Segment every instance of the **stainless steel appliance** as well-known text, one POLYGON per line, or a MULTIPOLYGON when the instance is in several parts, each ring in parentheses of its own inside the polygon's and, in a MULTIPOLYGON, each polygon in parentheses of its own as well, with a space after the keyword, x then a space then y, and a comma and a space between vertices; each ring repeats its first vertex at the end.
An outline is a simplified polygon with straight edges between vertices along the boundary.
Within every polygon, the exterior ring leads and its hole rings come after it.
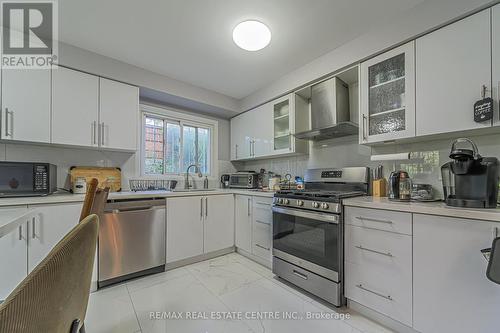
POLYGON ((240 172, 234 173, 230 175, 229 187, 232 188, 257 188, 258 182, 258 174, 254 172, 248 171, 244 171, 246 172, 240 172))
POLYGON ((409 180, 409 174, 405 171, 401 170, 399 171, 394 171, 390 173, 389 180, 389 194, 388 196, 389 200, 402 201, 409 201, 411 197, 409 192, 407 198, 404 194, 402 198, 401 188, 401 183, 407 183, 407 180, 409 180))
POLYGON ((311 125, 311 130, 294 134, 296 138, 311 140, 320 140, 358 134, 358 125, 354 123, 350 116, 349 105, 349 92, 347 84, 335 77, 311 86, 311 109, 310 113, 311 125))
POLYGON ((31 196, 41 196, 48 195, 56 191, 57 191, 57 168, 55 165, 47 163, 29 162, 0 162, 0 197, 31 196))
POLYGON ((445 201, 448 206, 479 208, 497 208, 497 203, 500 170, 499 160, 495 157, 482 157, 479 153, 478 149, 474 142, 466 138, 459 138, 454 141, 451 148, 450 157, 453 161, 444 164, 441 168, 445 201), (458 148, 458 143, 466 143, 470 145, 472 149, 458 148))
POLYGON ((223 174, 221 177, 220 182, 221 180, 221 187, 224 188, 229 188, 230 182, 230 175, 228 174, 223 174))
POLYGON ((148 274, 165 271, 166 242, 165 227, 165 199, 154 199, 152 200, 127 200, 110 202, 106 205, 104 215, 100 222, 98 248, 99 257, 98 268, 98 286, 102 287, 125 280, 148 274))
POLYGON ((342 202, 343 198, 366 195, 369 189, 369 169, 362 167, 357 168, 329 169, 315 169, 307 170, 305 177, 305 190, 279 191, 275 194, 273 208, 273 272, 278 276, 322 298, 336 306, 344 305, 343 288, 343 257, 344 231, 342 202))

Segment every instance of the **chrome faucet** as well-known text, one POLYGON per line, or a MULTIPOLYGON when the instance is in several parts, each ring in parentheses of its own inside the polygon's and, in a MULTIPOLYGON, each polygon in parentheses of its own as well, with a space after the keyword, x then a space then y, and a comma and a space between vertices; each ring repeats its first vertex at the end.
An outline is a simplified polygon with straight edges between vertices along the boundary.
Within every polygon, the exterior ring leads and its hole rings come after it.
POLYGON ((195 172, 197 173, 199 178, 203 177, 202 176, 201 170, 197 164, 192 164, 187 167, 185 178, 185 189, 188 189, 192 187, 193 186, 189 184, 189 170, 193 167, 195 168, 195 172))

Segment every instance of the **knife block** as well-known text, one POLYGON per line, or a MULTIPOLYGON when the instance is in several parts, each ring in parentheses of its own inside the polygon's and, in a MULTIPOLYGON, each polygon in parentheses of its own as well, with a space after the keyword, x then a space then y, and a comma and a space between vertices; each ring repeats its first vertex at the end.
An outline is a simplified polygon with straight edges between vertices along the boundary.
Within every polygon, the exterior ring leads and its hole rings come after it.
POLYGON ((385 178, 380 178, 382 179, 377 179, 372 181, 372 193, 373 197, 386 197, 387 195, 387 182, 385 178))

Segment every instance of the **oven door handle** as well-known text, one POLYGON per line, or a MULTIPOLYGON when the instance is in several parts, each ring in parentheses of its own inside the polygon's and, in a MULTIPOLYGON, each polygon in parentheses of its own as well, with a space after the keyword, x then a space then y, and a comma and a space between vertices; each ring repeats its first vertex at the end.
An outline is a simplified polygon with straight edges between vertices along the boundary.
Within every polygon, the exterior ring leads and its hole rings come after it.
POLYGON ((339 224, 339 216, 331 214, 325 214, 317 212, 309 212, 301 210, 285 208, 280 207, 276 206, 273 206, 272 211, 276 213, 300 217, 317 220, 334 224, 339 224))

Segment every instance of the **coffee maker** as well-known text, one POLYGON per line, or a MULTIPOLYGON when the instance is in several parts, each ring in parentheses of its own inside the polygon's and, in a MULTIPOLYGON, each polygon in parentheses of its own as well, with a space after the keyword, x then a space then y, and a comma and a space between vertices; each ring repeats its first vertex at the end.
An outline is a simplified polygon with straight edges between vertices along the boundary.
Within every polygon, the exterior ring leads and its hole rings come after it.
POLYGON ((476 208, 497 208, 497 202, 499 179, 499 160, 494 157, 482 157, 479 153, 478 149, 475 143, 469 139, 465 138, 458 138, 452 144, 451 151, 449 157, 453 160, 441 166, 444 196, 446 204, 450 206, 476 208), (458 143, 466 143, 470 145, 472 149, 458 148, 458 143))
POLYGON ((220 180, 222 189, 223 188, 229 188, 230 182, 230 175, 228 174, 223 174, 220 180))

